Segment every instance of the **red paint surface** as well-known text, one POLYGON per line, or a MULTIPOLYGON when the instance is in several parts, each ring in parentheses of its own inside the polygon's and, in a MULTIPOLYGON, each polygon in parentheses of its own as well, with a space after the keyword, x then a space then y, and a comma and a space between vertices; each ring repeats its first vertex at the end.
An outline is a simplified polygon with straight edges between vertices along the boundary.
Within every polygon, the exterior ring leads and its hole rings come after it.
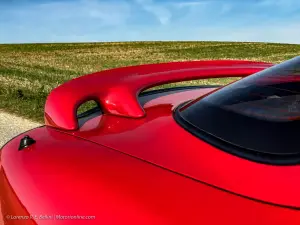
MULTIPOLYGON (((99 116, 87 122, 77 131, 62 131, 49 127, 39 128, 25 133, 36 139, 36 143, 23 151, 18 151, 19 141, 25 134, 17 137, 6 145, 0 153, 1 164, 0 189, 3 215, 21 215, 28 214, 40 216, 69 215, 96 216, 91 220, 58 220, 50 219, 36 220, 38 225, 67 224, 103 224, 107 225, 130 224, 160 224, 164 225, 201 224, 243 225, 262 224, 267 225, 300 224, 300 210, 282 207, 286 206, 300 208, 300 185, 300 166, 273 166, 256 163, 242 159, 219 150, 203 142, 186 131, 175 122, 172 116, 172 109, 182 102, 208 93, 214 89, 201 89, 188 91, 158 98, 146 103, 144 107, 146 116, 138 119, 107 115, 99 116)), ((29 224, 33 221, 6 220, 6 224, 29 224)))
POLYGON ((47 99, 45 107, 45 121, 47 125, 60 128, 66 130, 76 130, 78 127, 76 116, 77 108, 84 102, 88 100, 95 100, 100 104, 103 111, 107 114, 135 118, 140 118, 145 116, 144 110, 139 104, 137 100, 137 96, 140 91, 158 85, 167 83, 199 79, 233 77, 244 77, 262 70, 269 67, 274 64, 260 62, 231 60, 216 60, 214 61, 198 61, 178 62, 146 65, 134 66, 107 70, 76 78, 58 87, 51 92, 47 99))
POLYGON ((192 98, 200 94, 204 94, 203 90, 197 91, 190 91, 178 94, 174 94, 164 98, 153 100, 145 105, 145 109, 148 116, 144 119, 136 120, 110 116, 102 116, 89 121, 78 131, 73 134, 92 141, 126 153, 187 176, 244 196, 276 204, 300 208, 300 194, 299 190, 300 186, 300 166, 274 166, 257 163, 231 155, 212 146, 200 140, 186 131, 176 123, 172 115, 172 110, 180 101, 175 104, 175 99, 182 99, 184 95, 188 100, 188 94, 192 98), (168 102, 167 99, 173 99, 168 102))
MULTIPOLYGON (((10 207, 5 210, 10 215, 20 215, 20 201, 26 208, 28 214, 37 215, 69 215, 96 216, 96 220, 37 220, 37 224, 41 225, 64 224, 129 224, 222 224, 300 224, 300 211, 288 209, 260 203, 222 191, 185 177, 107 148, 60 133, 50 128, 40 128, 28 133, 37 140, 36 144, 28 149, 20 152, 15 150, 18 146, 19 136, 2 150, 2 168, 1 173, 5 173, 11 186, 14 190, 19 199, 9 203, 10 207)), ((176 155, 168 160, 179 164, 187 163, 187 159, 181 159, 179 163, 176 155)), ((215 177, 219 171, 206 170, 202 172, 215 177)), ((199 171, 201 161, 194 170, 199 171)), ((13 224, 14 220, 8 220, 6 224, 13 224)), ((166 157, 165 152, 160 152, 162 158, 166 157)), ((149 148, 142 148, 141 151, 145 151, 149 148)), ((16 224, 24 224, 22 220, 16 224)), ((6 182, 1 176, 1 182, 6 182)))

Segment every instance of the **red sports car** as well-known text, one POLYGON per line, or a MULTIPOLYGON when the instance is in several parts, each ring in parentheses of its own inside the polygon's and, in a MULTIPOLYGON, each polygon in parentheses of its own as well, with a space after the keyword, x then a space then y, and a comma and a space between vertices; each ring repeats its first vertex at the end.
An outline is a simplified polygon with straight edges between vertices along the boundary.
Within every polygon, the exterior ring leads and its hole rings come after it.
POLYGON ((106 70, 77 78, 63 84, 52 91, 47 99, 45 107, 45 125, 19 135, 6 144, 1 150, 0 181, 1 209, 5 224, 72 225, 80 224, 129 225, 206 225, 210 224, 227 225, 300 225, 300 56, 277 65, 261 62, 229 60, 178 62, 135 66, 106 70), (246 77, 223 87, 205 86, 171 88, 141 92, 148 88, 167 83, 188 80, 225 77, 246 77), (95 100, 99 105, 77 116, 77 107, 89 100, 95 100))

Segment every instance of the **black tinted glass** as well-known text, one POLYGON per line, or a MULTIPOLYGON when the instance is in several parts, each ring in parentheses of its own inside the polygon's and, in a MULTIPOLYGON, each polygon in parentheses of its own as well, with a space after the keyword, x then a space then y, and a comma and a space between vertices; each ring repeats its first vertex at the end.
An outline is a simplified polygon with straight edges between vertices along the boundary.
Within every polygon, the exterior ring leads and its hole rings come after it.
POLYGON ((213 137, 238 148, 242 151, 255 154, 261 153, 270 156, 283 157, 295 157, 295 155, 300 155, 300 57, 295 58, 240 80, 234 83, 222 88, 208 96, 198 99, 192 104, 179 110, 178 114, 184 122, 192 127, 193 132, 203 132, 213 137))

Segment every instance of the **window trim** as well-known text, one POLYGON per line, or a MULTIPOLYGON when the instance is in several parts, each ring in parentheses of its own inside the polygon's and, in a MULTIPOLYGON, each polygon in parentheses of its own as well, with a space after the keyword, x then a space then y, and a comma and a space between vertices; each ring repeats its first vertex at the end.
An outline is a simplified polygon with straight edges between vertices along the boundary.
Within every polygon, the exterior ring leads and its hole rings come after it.
POLYGON ((181 116, 180 111, 184 106, 190 102, 190 101, 181 104, 176 107, 173 111, 173 117, 176 122, 184 129, 196 137, 205 142, 219 149, 220 150, 241 158, 254 162, 259 163, 271 165, 283 166, 287 166, 296 165, 300 164, 300 154, 284 155, 279 155, 261 152, 256 151, 240 147, 225 141, 221 139, 198 128, 186 120, 181 116))

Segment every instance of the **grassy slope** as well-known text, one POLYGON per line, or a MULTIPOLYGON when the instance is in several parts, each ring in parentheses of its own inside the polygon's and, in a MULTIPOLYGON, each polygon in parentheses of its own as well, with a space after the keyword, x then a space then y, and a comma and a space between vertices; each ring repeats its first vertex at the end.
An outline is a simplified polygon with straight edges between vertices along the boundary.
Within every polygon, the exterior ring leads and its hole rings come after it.
MULTIPOLYGON (((0 109, 31 119, 41 122, 43 119, 43 109, 46 98, 51 89, 68 80, 81 75, 105 69, 123 66, 157 62, 176 61, 206 59, 243 59, 265 61, 277 63, 300 54, 300 45, 276 44, 252 43, 208 42, 131 42, 127 43, 93 43, 71 44, 35 44, 13 45, 0 45, 0 109)), ((201 84, 205 83, 216 84, 221 84, 228 83, 234 79, 217 79, 192 82, 192 84, 201 84)))

